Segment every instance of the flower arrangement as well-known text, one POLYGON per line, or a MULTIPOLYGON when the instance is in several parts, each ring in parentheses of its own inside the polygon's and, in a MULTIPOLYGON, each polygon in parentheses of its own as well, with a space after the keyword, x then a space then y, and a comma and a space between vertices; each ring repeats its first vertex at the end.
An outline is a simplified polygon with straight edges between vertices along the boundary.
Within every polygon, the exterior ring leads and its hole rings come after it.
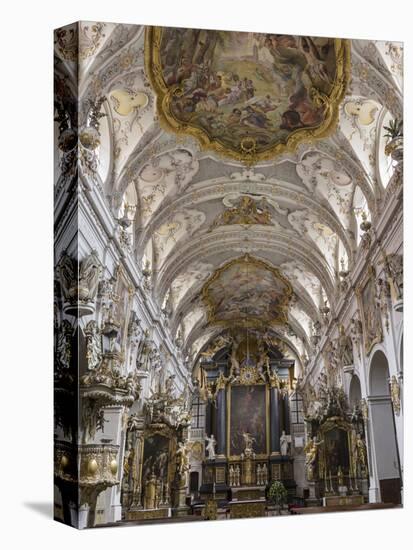
POLYGON ((268 497, 275 505, 280 506, 286 503, 288 494, 287 490, 281 481, 273 481, 268 491, 268 497))

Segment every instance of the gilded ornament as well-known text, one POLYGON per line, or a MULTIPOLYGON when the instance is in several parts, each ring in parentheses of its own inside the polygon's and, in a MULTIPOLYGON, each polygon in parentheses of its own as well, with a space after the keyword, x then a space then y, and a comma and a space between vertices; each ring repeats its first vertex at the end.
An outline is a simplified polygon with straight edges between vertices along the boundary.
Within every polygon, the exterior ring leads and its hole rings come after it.
POLYGON ((94 476, 97 472, 98 468, 98 464, 96 460, 97 459, 89 459, 88 463, 87 464, 87 470, 90 475, 94 476))
POLYGON ((211 230, 216 227, 230 225, 234 225, 238 224, 243 225, 273 225, 271 218, 271 211, 265 198, 265 197, 258 201, 255 200, 247 195, 243 195, 237 199, 234 206, 228 208, 222 213, 217 216, 211 226, 211 230))
POLYGON ((245 385, 251 385, 255 384, 259 382, 259 375, 256 368, 252 366, 245 366, 240 369, 239 383, 245 385))
POLYGON ((117 475, 116 474, 118 470, 118 465, 116 459, 112 459, 110 463, 110 470, 113 475, 117 475))

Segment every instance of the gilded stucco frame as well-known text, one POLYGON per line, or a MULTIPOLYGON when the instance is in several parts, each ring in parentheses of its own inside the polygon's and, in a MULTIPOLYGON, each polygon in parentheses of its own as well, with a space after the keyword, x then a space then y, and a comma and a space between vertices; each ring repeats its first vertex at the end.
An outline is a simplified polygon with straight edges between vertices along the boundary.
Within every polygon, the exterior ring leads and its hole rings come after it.
POLYGON ((215 304, 209 292, 210 286, 219 278, 222 273, 236 264, 249 263, 271 272, 275 278, 281 281, 285 285, 284 296, 276 317, 270 321, 269 325, 284 325, 288 323, 287 312, 289 302, 293 294, 293 289, 291 283, 281 273, 278 269, 263 261, 246 254, 244 256, 231 260, 215 271, 204 285, 201 292, 202 299, 207 308, 208 322, 217 326, 232 327, 238 324, 245 328, 258 328, 262 327, 264 323, 258 319, 245 319, 217 320, 215 317, 215 304))
MULTIPOLYGON (((350 54, 350 40, 334 38, 336 58, 336 77, 329 97, 316 90, 316 101, 325 108, 325 118, 322 124, 314 128, 301 128, 291 132, 285 143, 281 142, 272 145, 259 152, 251 145, 243 147, 241 142, 240 151, 232 150, 213 138, 203 129, 183 123, 173 116, 170 106, 172 95, 176 92, 175 88, 168 88, 163 77, 160 52, 163 28, 159 27, 147 26, 145 30, 145 71, 157 96, 157 112, 161 125, 168 131, 172 131, 179 135, 189 135, 195 137, 199 142, 202 149, 211 150, 223 156, 229 157, 249 165, 262 161, 271 159, 285 152, 294 152, 298 145, 303 142, 311 142, 331 135, 337 126, 339 113, 339 106, 345 95, 350 76, 351 59, 350 54)), ((250 141, 251 137, 243 139, 250 141)))

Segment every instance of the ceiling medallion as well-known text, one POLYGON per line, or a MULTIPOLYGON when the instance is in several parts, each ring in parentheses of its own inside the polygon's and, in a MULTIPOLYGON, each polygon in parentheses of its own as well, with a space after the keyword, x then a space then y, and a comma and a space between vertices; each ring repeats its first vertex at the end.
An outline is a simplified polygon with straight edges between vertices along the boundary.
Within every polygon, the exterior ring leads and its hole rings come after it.
POLYGON ((288 280, 284 278, 278 270, 265 262, 246 254, 242 257, 232 260, 214 272, 202 289, 202 298, 207 308, 208 314, 208 323, 230 327, 265 328, 271 325, 285 325, 288 321, 288 305, 293 292, 292 287, 288 280))
POLYGON ((210 231, 216 227, 227 225, 234 225, 238 224, 243 225, 273 225, 271 210, 265 197, 263 197, 259 200, 255 200, 248 195, 241 195, 235 199, 233 205, 227 208, 215 218, 211 226, 210 231))
POLYGON ((176 28, 146 27, 145 55, 146 72, 157 95, 157 107, 160 120, 167 130, 196 137, 204 148, 249 164, 272 158, 286 151, 293 151, 299 143, 325 137, 333 132, 337 122, 339 105, 344 96, 350 72, 350 44, 348 40, 327 38, 176 28))

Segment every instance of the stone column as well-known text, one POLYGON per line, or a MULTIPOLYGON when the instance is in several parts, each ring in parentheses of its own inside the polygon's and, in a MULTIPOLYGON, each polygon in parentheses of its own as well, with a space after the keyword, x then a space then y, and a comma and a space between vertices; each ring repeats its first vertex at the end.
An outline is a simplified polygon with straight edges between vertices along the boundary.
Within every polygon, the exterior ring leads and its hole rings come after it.
POLYGON ((217 434, 216 432, 217 444, 217 456, 226 456, 226 394, 226 390, 223 388, 218 391, 217 398, 217 413, 216 426, 217 434))
POLYGON ((209 436, 210 436, 213 431, 212 420, 212 405, 210 401, 206 401, 205 414, 205 434, 209 436))
POLYGON ((284 429, 286 433, 286 434, 290 434, 290 416, 289 401, 289 397, 287 393, 286 395, 284 395, 282 399, 283 401, 283 407, 284 415, 283 413, 284 419, 284 429))
POLYGON ((280 454, 280 414, 279 391, 275 386, 270 389, 270 450, 271 454, 280 454))
POLYGON ((120 521, 122 513, 121 498, 121 478, 124 455, 124 441, 121 448, 122 436, 122 430, 123 414, 126 409, 122 406, 112 406, 105 408, 105 431, 104 436, 112 441, 112 444, 119 445, 120 449, 118 460, 118 471, 117 476, 119 484, 112 487, 107 490, 105 509, 105 522, 113 522, 120 521))

